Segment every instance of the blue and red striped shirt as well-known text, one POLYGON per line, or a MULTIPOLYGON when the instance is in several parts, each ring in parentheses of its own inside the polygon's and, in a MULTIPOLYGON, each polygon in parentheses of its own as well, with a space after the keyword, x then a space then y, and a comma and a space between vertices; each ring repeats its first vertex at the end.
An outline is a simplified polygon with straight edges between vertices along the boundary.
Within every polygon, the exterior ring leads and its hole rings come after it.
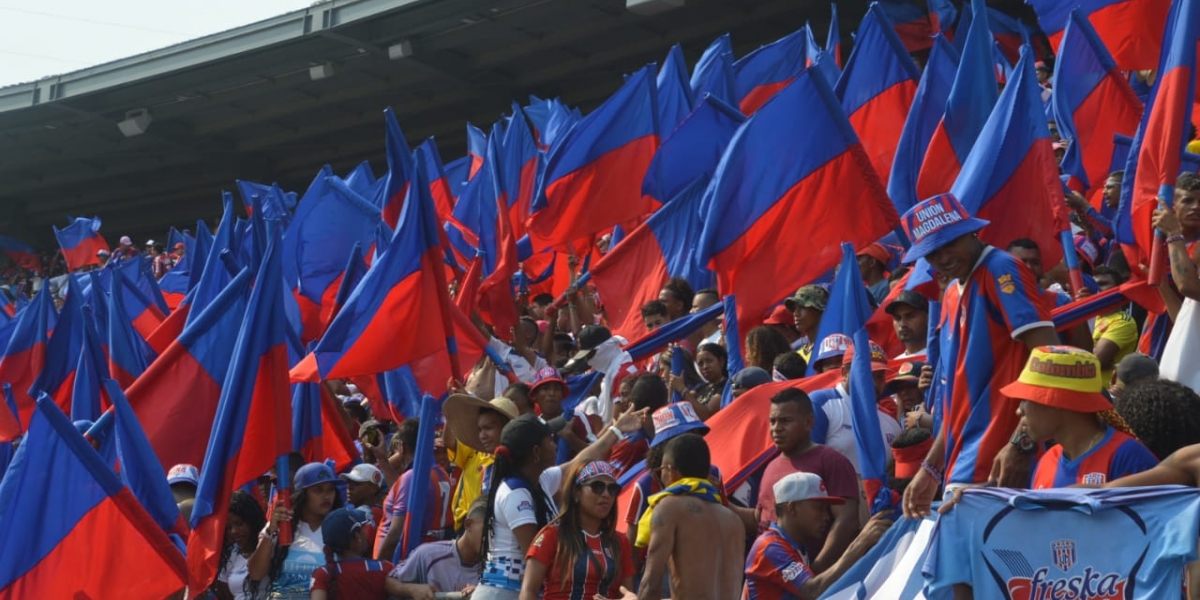
POLYGON ((1033 477, 1032 489, 1061 488, 1079 484, 1090 485, 1100 485, 1118 478, 1148 470, 1159 462, 1143 444, 1128 434, 1108 427, 1102 440, 1094 447, 1075 459, 1069 459, 1065 456, 1061 445, 1055 445, 1044 454, 1036 466, 1033 477))
POLYGON ((805 551, 774 523, 755 540, 746 561, 745 568, 746 579, 741 600, 800 600, 800 587, 813 577, 805 551))
POLYGON ((966 281, 948 286, 942 302, 940 333, 940 359, 942 428, 946 441, 946 482, 966 484, 986 481, 996 454, 1009 442, 1019 422, 1015 402, 1000 394, 999 389, 1018 378, 1030 351, 1017 337, 1026 331, 1039 327, 1053 327, 1048 309, 1031 271, 1007 252, 988 245, 966 281))

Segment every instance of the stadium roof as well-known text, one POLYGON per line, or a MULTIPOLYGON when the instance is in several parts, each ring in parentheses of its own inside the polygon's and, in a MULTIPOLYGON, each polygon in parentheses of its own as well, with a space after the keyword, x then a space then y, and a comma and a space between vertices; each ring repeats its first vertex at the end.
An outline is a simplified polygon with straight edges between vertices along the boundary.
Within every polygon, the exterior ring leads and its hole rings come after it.
MULTIPOLYGON (((663 57, 672 43, 680 42, 691 62, 715 36, 730 31, 738 56, 812 22, 818 33, 828 27, 828 4, 790 0, 687 0, 685 6, 650 16, 634 14, 619 0, 333 0, 267 20, 118 61, 0 89, 0 231, 39 244, 53 244, 50 225, 66 225, 66 216, 102 216, 106 236, 161 237, 168 226, 189 227, 198 217, 214 222, 220 211, 219 193, 240 178, 302 191, 324 163, 343 174, 363 160, 370 160, 378 174, 384 172, 382 108, 393 106, 412 146, 434 135, 447 162, 465 153, 465 122, 486 126, 527 96, 556 97, 587 111, 617 88, 624 74, 663 57), (152 119, 144 134, 126 138, 116 124, 137 109, 147 109, 152 119)), ((864 2, 844 2, 839 6, 843 40, 848 40, 865 9, 864 2)))

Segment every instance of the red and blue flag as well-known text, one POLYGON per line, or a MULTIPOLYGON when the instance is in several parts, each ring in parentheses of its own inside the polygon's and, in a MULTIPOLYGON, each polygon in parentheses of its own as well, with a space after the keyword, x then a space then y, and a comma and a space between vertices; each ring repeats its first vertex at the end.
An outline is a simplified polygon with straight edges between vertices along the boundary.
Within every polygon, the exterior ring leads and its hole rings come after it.
POLYGON ((137 417, 117 382, 108 378, 101 381, 104 396, 112 403, 113 434, 116 452, 120 464, 119 475, 153 520, 166 534, 177 534, 181 552, 187 528, 163 472, 161 465, 137 417))
POLYGON ((741 112, 749 116, 756 111, 780 90, 793 81, 806 66, 807 34, 806 30, 800 29, 770 44, 761 47, 739 59, 733 65, 735 78, 734 89, 735 99, 741 112))
POLYGON ((344 424, 335 400, 322 383, 298 383, 291 386, 292 434, 292 449, 304 456, 306 463, 333 460, 338 471, 349 467, 352 459, 359 454, 344 424))
POLYGON ((1169 0, 1027 0, 1036 12, 1041 29, 1047 36, 1053 48, 1059 48, 1070 18, 1070 13, 1078 8, 1091 24, 1120 69, 1126 71, 1155 69, 1159 63, 1160 51, 1164 46, 1163 36, 1170 8, 1173 3, 1169 0))
POLYGON ((1017 238, 1031 238, 1040 246, 1045 264, 1056 265, 1064 252, 1058 235, 1070 226, 1049 131, 1042 109, 1040 91, 1033 65, 1034 58, 1029 47, 1024 47, 1013 78, 1008 84, 979 135, 979 141, 966 160, 952 191, 970 214, 991 221, 981 232, 982 239, 995 246, 1004 247, 1017 238))
POLYGON ((394 230, 399 219, 413 174, 412 156, 408 144, 395 115, 390 107, 384 110, 385 124, 385 146, 389 171, 385 178, 386 182, 380 199, 381 203, 380 208, 384 223, 394 230))
POLYGON ((993 42, 982 0, 972 0, 970 27, 964 36, 963 49, 956 74, 940 121, 934 131, 927 148, 917 180, 917 198, 928 198, 947 191, 952 186, 998 98, 998 90, 993 57, 993 42))
POLYGON ((635 230, 629 233, 624 240, 592 265, 588 272, 591 281, 603 299, 609 327, 614 334, 633 341, 648 334, 641 313, 642 306, 658 298, 659 292, 668 279, 676 276, 686 278, 695 290, 713 286, 713 274, 700 262, 696 254, 695 243, 704 227, 700 211, 708 181, 707 177, 700 177, 635 230))
POLYGON ((528 222, 528 231, 535 247, 546 249, 566 246, 610 229, 615 225, 643 217, 655 209, 655 202, 641 194, 642 182, 659 143, 657 119, 655 68, 651 64, 630 76, 622 87, 598 108, 574 126, 555 150, 547 157, 540 197, 528 222))
MULTIPOLYGON (((451 373, 447 356, 455 352, 478 357, 483 343, 456 335, 465 345, 460 349, 456 340, 447 336, 447 323, 457 335, 465 331, 461 323, 455 323, 455 310, 450 306, 443 278, 441 249, 438 243, 438 224, 422 169, 414 169, 415 178, 395 233, 386 251, 378 257, 310 353, 291 370, 292 379, 297 382, 313 382, 382 373, 432 357, 444 364, 440 368, 421 371, 419 381, 425 390, 440 392, 451 373)), ((475 331, 473 324, 465 330, 475 331)))
POLYGON ((835 87, 835 91, 852 126, 858 134, 875 170, 886 184, 892 170, 892 164, 905 121, 917 92, 920 73, 878 4, 872 4, 864 17, 856 35, 854 49, 844 70, 835 87))
POLYGON ((109 251, 109 245, 100 234, 101 221, 99 217, 85 218, 74 218, 69 226, 61 230, 54 226, 54 232, 64 257, 69 271, 74 271, 86 266, 101 264, 97 254, 100 250, 109 251))
POLYGON ((125 597, 165 598, 184 588, 187 573, 183 557, 134 496, 49 397, 41 398, 29 424, 29 431, 0 485, 0 579, 0 598, 95 598, 111 596, 116 589, 125 597), (97 551, 98 543, 121 551, 97 551))
POLYGON ((47 344, 58 318, 50 294, 49 285, 44 285, 30 304, 20 311, 12 324, 13 329, 4 353, 0 360, 0 381, 11 383, 16 401, 19 422, 27 424, 34 409, 34 399, 28 392, 42 372, 46 364, 47 344))
POLYGON ((954 81, 960 54, 942 35, 935 37, 912 104, 906 117, 897 145, 887 186, 888 193, 898 213, 902 214, 921 200, 917 193, 917 180, 926 151, 943 113, 954 81))
POLYGON ((952 22, 941 21, 937 24, 932 23, 931 15, 934 11, 923 8, 912 2, 905 0, 880 0, 876 3, 882 10, 904 45, 909 52, 917 52, 928 49, 933 45, 933 37, 940 31, 945 31, 952 22))
POLYGON ((0 252, 9 258, 16 265, 23 268, 35 271, 41 271, 42 267, 42 262, 40 257, 35 249, 27 244, 14 238, 6 236, 0 236, 0 252))
MULTIPOLYGON (((71 400, 75 373, 83 343, 85 323, 83 312, 84 300, 82 291, 73 277, 67 279, 67 289, 54 330, 45 347, 45 365, 30 387, 28 392, 31 397, 44 393, 51 395, 65 414, 71 412, 71 400)), ((97 289, 95 293, 104 293, 97 289)))
POLYGON ((1136 130, 1144 107, 1097 34, 1082 12, 1077 9, 1072 11, 1060 45, 1054 72, 1052 103, 1056 123, 1062 138, 1072 140, 1061 162, 1063 173, 1070 176, 1069 187, 1079 192, 1101 186, 1111 171, 1115 135, 1133 136, 1136 130))
MULTIPOLYGON (((123 389, 127 388, 144 373, 157 356, 139 332, 135 329, 125 306, 126 300, 122 282, 117 278, 113 278, 110 284, 105 316, 97 315, 97 319, 104 319, 104 325, 102 342, 106 347, 108 370, 111 376, 123 389)), ((94 294, 104 294, 99 289, 94 294)))
POLYGON ((642 187, 642 193, 664 204, 681 193, 696 179, 702 177, 706 180, 711 178, 732 136, 746 119, 739 111, 716 97, 708 95, 659 147, 647 171, 642 187))
POLYGON ((843 66, 841 54, 840 32, 837 5, 836 3, 831 3, 831 17, 826 42, 825 51, 833 57, 835 63, 839 68, 843 66))
POLYGON ((1154 86, 1131 150, 1125 181, 1130 189, 1128 195, 1123 188, 1122 201, 1131 205, 1129 224, 1137 247, 1126 247, 1131 265, 1148 264, 1155 242, 1151 222, 1151 214, 1158 206, 1158 197, 1170 205, 1174 197, 1174 184, 1180 172, 1183 151, 1188 141, 1184 135, 1190 123, 1196 88, 1197 45, 1200 34, 1200 0, 1178 0, 1172 4, 1171 12, 1168 16, 1163 49, 1154 86))
POLYGON ((222 385, 191 517, 192 532, 189 538, 187 555, 190 590, 197 595, 215 580, 223 547, 231 492, 255 480, 273 466, 278 458, 292 451, 287 318, 284 308, 284 288, 276 234, 273 230, 257 273, 237 338, 228 354, 230 366, 222 385))
POLYGON ((173 465, 183 463, 201 466, 223 384, 230 367, 230 349, 236 340, 246 307, 247 295, 252 276, 249 269, 245 267, 205 309, 196 313, 181 333, 125 392, 163 466, 163 473, 173 465), (189 427, 180 427, 179 423, 189 423, 189 427))
POLYGON ((295 286, 295 295, 300 308, 302 327, 301 338, 303 342, 318 338, 323 330, 323 316, 332 304, 349 257, 355 246, 367 247, 373 242, 377 226, 382 222, 379 209, 355 192, 341 180, 332 176, 318 176, 303 197, 291 225, 287 230, 282 246, 282 255, 286 280, 295 286), (290 271, 294 272, 295 280, 286 274, 290 271))
POLYGON ((833 267, 839 259, 838 244, 848 232, 852 242, 864 246, 880 238, 898 224, 899 218, 831 88, 818 70, 808 69, 742 126, 731 141, 711 183, 702 216, 706 224, 698 243, 699 261, 715 271, 722 294, 737 294, 739 331, 746 331, 760 324, 768 311, 784 297, 833 267), (788 157, 787 161, 763 160, 763 156, 788 157))

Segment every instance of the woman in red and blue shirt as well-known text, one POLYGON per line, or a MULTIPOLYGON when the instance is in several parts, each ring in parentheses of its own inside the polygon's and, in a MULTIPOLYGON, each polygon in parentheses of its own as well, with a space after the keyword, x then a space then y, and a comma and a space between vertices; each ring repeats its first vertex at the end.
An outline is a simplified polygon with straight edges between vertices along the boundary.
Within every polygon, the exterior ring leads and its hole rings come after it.
POLYGON ((568 482, 562 492, 562 512, 556 520, 541 530, 527 552, 524 578, 520 595, 520 600, 537 600, 540 592, 542 600, 590 600, 599 594, 608 597, 620 597, 619 588, 632 589, 634 573, 631 548, 627 539, 615 531, 616 511, 615 502, 620 491, 615 468, 605 461, 589 461, 563 479, 568 482))

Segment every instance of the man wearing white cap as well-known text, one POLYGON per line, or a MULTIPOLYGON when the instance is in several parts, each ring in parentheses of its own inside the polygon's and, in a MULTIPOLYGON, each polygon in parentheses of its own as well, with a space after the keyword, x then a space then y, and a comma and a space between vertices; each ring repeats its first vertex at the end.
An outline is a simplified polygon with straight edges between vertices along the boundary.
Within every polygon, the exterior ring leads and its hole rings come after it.
POLYGON ((382 497, 381 491, 387 489, 385 478, 382 473, 376 466, 368 464, 358 464, 347 473, 340 475, 340 478, 347 482, 347 500, 349 504, 372 517, 377 528, 383 519, 382 497))
POLYGON ((746 600, 769 600, 816 599, 874 545, 893 523, 881 513, 870 520, 837 561, 821 574, 814 574, 810 567, 806 544, 823 539, 832 522, 831 505, 844 503, 844 499, 828 494, 821 478, 817 474, 797 472, 787 475, 773 485, 777 520, 755 540, 745 564, 746 582, 742 597, 746 600))

